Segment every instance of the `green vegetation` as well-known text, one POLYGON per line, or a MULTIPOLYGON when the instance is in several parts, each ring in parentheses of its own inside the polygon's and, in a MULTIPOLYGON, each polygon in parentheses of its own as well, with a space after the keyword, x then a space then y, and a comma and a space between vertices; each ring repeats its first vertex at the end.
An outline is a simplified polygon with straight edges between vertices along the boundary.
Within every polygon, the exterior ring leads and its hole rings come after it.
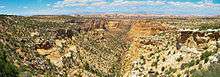
POLYGON ((172 73, 174 73, 178 70, 175 68, 170 67, 169 69, 165 70, 165 74, 170 75, 172 73))
POLYGON ((198 28, 202 30, 213 29, 219 29, 220 27, 220 23, 212 22, 208 22, 210 23, 203 23, 199 25, 200 27, 198 28))
POLYGON ((16 66, 11 63, 11 62, 7 60, 7 54, 8 56, 7 52, 11 52, 10 51, 7 46, 3 45, 0 41, 0 77, 17 77, 19 73, 19 72, 16 66))
POLYGON ((190 67, 195 65, 196 63, 196 61, 195 60, 191 60, 188 64, 187 67, 190 67))
POLYGON ((184 63, 181 65, 181 69, 189 68, 195 65, 196 63, 196 61, 194 60, 189 61, 188 63, 184 63))
POLYGON ((205 60, 205 63, 207 63, 209 59, 208 57, 214 54, 215 52, 206 51, 203 53, 202 54, 200 58, 200 60, 205 60))
POLYGON ((210 66, 208 70, 199 70, 192 73, 192 77, 220 77, 220 64, 214 64, 210 66))

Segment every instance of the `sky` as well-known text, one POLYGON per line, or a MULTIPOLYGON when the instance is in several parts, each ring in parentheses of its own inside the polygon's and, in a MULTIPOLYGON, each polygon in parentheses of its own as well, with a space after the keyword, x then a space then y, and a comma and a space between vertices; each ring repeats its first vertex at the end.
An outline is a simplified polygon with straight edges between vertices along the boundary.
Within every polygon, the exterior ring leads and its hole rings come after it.
POLYGON ((206 15, 204 16, 220 15, 220 0, 0 0, 0 14, 19 15, 25 15, 23 16, 30 15, 64 15, 85 14, 111 14, 115 13, 136 14, 155 14, 176 15, 206 15))

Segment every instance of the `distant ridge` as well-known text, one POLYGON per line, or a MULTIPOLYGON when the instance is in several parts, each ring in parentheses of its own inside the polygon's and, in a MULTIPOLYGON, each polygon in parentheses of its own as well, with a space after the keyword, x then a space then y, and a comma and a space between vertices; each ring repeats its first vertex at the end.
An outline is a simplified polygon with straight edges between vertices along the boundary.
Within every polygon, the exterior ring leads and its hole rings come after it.
POLYGON ((81 15, 76 14, 74 15, 70 15, 76 17, 76 16, 87 17, 100 17, 103 18, 101 17, 108 18, 117 18, 115 17, 120 18, 220 18, 220 15, 207 16, 197 15, 177 15, 163 14, 130 14, 120 13, 117 13, 113 14, 95 14, 81 15))
MULTIPOLYGON (((142 18, 140 19, 145 18, 220 18, 220 15, 212 15, 208 16, 198 15, 179 15, 163 14, 135 14, 119 13, 109 13, 107 14, 85 14, 87 15, 83 14, 79 14, 67 15, 31 15, 31 17, 64 17, 62 16, 67 17, 65 16, 69 17, 67 16, 78 17, 87 17, 91 18, 89 17, 95 18, 93 17, 104 18, 142 18)), ((4 14, 0 14, 0 16, 19 16, 21 15, 16 15, 4 14)), ((29 17, 28 15, 27 17, 29 17)))

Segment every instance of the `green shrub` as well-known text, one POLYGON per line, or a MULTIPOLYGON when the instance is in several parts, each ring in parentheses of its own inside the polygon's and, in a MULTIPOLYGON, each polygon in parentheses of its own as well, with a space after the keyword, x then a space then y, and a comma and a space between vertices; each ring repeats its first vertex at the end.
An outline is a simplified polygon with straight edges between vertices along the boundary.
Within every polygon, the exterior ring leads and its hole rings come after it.
POLYGON ((202 54, 200 58, 200 60, 205 60, 205 63, 207 63, 209 59, 208 57, 214 54, 214 52, 207 51, 203 53, 202 54))
POLYGON ((196 61, 195 60, 191 60, 188 64, 187 66, 190 67, 195 65, 196 63, 196 61))
POLYGON ((176 68, 172 68, 170 67, 169 69, 165 70, 165 74, 170 75, 168 74, 174 73, 178 70, 176 68))
POLYGON ((191 60, 191 61, 187 63, 183 63, 181 66, 181 68, 182 70, 186 68, 186 67, 189 68, 195 65, 196 63, 196 61, 195 60, 191 60))
POLYGON ((201 59, 202 60, 203 60, 209 57, 210 55, 211 57, 212 52, 206 51, 203 53, 202 52, 201 59))

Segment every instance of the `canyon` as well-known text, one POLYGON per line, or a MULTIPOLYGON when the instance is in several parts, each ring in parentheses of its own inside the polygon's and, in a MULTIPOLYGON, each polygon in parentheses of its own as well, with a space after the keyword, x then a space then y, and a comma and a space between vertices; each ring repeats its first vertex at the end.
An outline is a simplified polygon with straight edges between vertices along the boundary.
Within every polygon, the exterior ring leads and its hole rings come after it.
POLYGON ((19 76, 31 76, 42 77, 46 76, 57 77, 108 77, 179 77, 207 77, 206 71, 216 73, 210 75, 219 76, 218 71, 213 71, 213 70, 219 69, 220 57, 219 46, 220 48, 220 19, 218 16, 214 17, 201 17, 161 16, 142 16, 138 15, 136 16, 116 15, 108 16, 26 16, 28 17, 20 16, 0 16, 0 46, 2 50, 7 55, 7 62, 14 64, 19 71, 20 69, 19 76))

